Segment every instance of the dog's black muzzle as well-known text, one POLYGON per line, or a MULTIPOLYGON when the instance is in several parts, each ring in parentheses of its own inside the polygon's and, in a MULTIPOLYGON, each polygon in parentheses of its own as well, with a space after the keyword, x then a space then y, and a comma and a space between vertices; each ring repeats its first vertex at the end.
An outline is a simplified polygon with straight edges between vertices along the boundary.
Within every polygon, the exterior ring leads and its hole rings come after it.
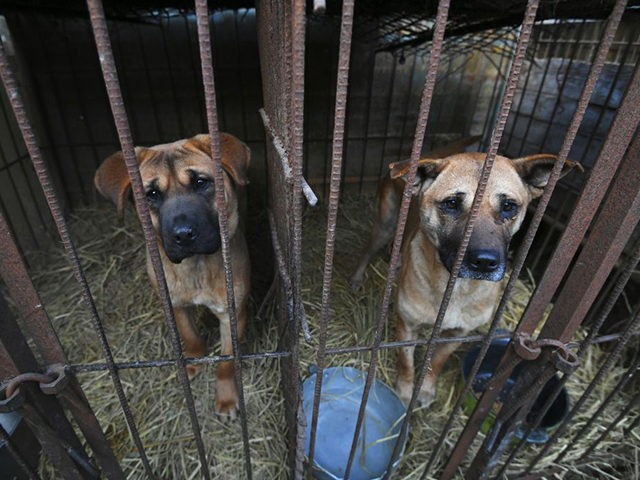
POLYGON ((217 215, 211 209, 204 197, 197 195, 182 195, 167 199, 162 205, 159 212, 162 243, 165 251, 171 262, 178 263, 188 257, 199 254, 213 254, 219 250, 221 242, 217 215))
MULTIPOLYGON (((506 271, 506 253, 496 249, 486 248, 481 248, 477 249, 469 246, 459 271, 458 278, 465 278, 492 281, 496 282, 502 280, 506 271)), ((442 262, 449 272, 452 270, 457 252, 457 249, 441 249, 439 253, 442 262)))
MULTIPOLYGON (((458 278, 465 278, 497 282, 503 279, 506 271, 507 253, 509 239, 490 225, 479 224, 473 232, 458 274, 458 278)), ((440 245, 439 252, 440 259, 450 273, 453 268, 462 235, 462 226, 459 231, 455 231, 440 245)))
POLYGON ((505 254, 499 250, 489 249, 468 249, 459 272, 459 277, 464 278, 492 281, 496 282, 503 279, 506 269, 506 263, 505 254))

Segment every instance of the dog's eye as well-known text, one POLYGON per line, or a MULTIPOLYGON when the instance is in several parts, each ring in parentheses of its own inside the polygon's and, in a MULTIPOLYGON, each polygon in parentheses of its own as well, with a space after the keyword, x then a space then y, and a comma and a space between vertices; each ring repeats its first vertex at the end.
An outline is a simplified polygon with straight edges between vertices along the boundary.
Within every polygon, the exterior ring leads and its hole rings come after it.
POLYGON ((501 215, 503 219, 510 219, 516 216, 518 212, 518 205, 515 201, 506 199, 501 202, 501 215))
POLYGON ((450 197, 440 202, 441 209, 446 213, 451 214, 459 214, 462 208, 462 199, 456 196, 453 197, 450 197))
POLYGON ((151 188, 146 192, 146 196, 149 201, 152 202, 156 202, 160 200, 162 195, 159 189, 155 188, 151 188))
POLYGON ((193 180, 193 186, 195 190, 200 190, 200 191, 204 190, 208 188, 211 182, 208 178, 202 177, 198 177, 193 180))

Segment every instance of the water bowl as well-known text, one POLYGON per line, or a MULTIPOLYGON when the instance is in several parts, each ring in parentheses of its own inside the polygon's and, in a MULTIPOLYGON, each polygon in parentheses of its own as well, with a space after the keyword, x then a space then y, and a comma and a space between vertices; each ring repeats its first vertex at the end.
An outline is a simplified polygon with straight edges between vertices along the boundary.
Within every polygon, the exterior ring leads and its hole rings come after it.
MULTIPOLYGON (((314 477, 321 480, 338 480, 344 477, 352 442, 366 378, 366 373, 350 367, 333 367, 323 370, 323 383, 319 406, 314 459, 312 471, 314 477)), ((389 464, 406 410, 403 404, 394 391, 388 385, 376 379, 372 384, 349 478, 353 480, 375 480, 383 477, 389 464)), ((308 457, 309 452, 314 392, 317 374, 313 367, 311 374, 303 383, 303 406, 307 422, 305 437, 305 453, 308 457)), ((403 454, 406 441, 406 434, 401 442, 401 447, 391 463, 393 469, 397 467, 403 454)))

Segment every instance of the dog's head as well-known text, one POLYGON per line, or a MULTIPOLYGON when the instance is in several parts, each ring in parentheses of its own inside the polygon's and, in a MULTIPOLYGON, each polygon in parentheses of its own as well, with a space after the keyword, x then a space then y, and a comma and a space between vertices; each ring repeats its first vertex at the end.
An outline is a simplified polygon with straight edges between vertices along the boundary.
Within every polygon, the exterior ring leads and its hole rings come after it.
MULTIPOLYGON (((500 281, 505 274, 508 248, 511 239, 521 226, 529 203, 542 194, 551 174, 557 156, 542 154, 513 160, 498 155, 495 160, 475 222, 473 232, 459 273, 459 277, 495 281, 500 281)), ((436 248, 441 261, 450 272, 462 239, 486 155, 482 153, 463 153, 439 159, 424 159, 420 161, 413 190, 418 199, 421 230, 436 248)), ((408 170, 408 162, 399 162, 390 166, 392 178, 406 177, 408 170)), ((566 161, 564 174, 578 164, 566 161)))
MULTIPOLYGON (((215 205, 214 166, 211 156, 209 136, 202 134, 192 138, 146 148, 136 146, 135 150, 154 228, 169 259, 176 264, 193 255, 216 253, 221 244, 217 210, 215 205)), ((247 171, 250 160, 250 150, 245 144, 232 135, 220 133, 220 143, 230 236, 238 229, 239 217, 236 187, 247 185, 247 171)), ((119 216, 123 216, 124 206, 131 190, 131 184, 122 152, 117 152, 106 159, 100 166, 95 175, 95 185, 101 194, 116 204, 119 216)))

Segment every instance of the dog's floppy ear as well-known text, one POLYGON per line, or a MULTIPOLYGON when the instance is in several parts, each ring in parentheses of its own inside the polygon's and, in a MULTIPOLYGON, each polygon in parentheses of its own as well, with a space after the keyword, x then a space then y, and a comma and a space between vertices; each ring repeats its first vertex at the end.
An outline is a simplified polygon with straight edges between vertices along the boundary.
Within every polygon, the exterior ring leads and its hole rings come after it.
MULTIPOLYGON (((425 182, 432 180, 439 174, 442 168, 442 160, 437 158, 431 158, 427 157, 419 160, 415 178, 412 188, 412 194, 417 195, 423 186, 425 182)), ((404 161, 396 162, 389 164, 390 176, 393 179, 402 178, 406 183, 410 168, 410 160, 406 160, 404 161)))
MULTIPOLYGON (((550 154, 538 154, 512 160, 517 172, 528 186, 533 198, 539 198, 543 193, 544 189, 548 182, 554 165, 558 155, 550 154)), ((581 172, 585 171, 579 163, 568 160, 566 160, 560 175, 560 179, 575 168, 581 172)))
MULTIPOLYGON (((117 208, 118 218, 123 218, 124 209, 124 205, 131 188, 131 184, 123 154, 122 152, 116 152, 104 160, 97 170, 94 179, 95 185, 100 194, 115 204, 117 208)), ((135 152, 139 165, 159 152, 142 147, 136 147, 135 152)))
MULTIPOLYGON (((231 134, 220 132, 220 139, 221 159, 223 168, 233 179, 236 184, 242 186, 246 186, 249 182, 247 174, 251 158, 251 151, 247 145, 231 134)), ((200 134, 186 141, 185 147, 192 146, 205 153, 211 157, 210 138, 208 134, 200 134)))

